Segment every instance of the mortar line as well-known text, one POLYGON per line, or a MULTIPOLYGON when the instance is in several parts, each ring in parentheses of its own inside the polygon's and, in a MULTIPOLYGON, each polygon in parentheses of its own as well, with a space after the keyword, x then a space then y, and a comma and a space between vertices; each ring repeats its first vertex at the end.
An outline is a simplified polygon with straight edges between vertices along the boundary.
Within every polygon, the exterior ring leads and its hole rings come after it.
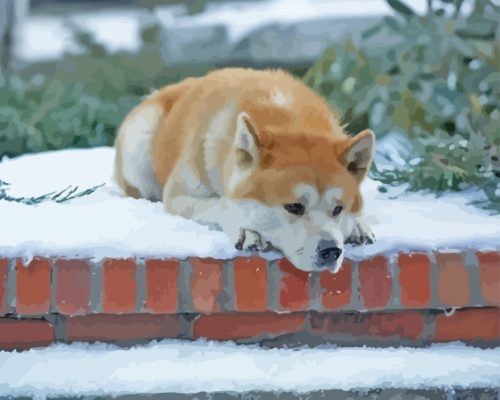
POLYGON ((17 277, 16 268, 17 258, 11 258, 8 260, 7 277, 7 313, 16 313, 17 289, 17 277))
POLYGON ((136 258, 136 269, 135 273, 136 289, 136 312, 140 313, 145 312, 146 294, 146 268, 144 259, 136 258))
POLYGON ((192 267, 188 259, 184 260, 179 260, 180 265, 180 269, 178 279, 178 312, 189 313, 194 312, 193 300, 192 300, 190 284, 189 280, 192 273, 192 267))
POLYGON ((89 264, 91 269, 90 292, 90 305, 89 307, 90 313, 97 313, 102 312, 103 296, 103 279, 104 261, 102 260, 97 262, 90 261, 89 264))
POLYGON ((58 277, 57 270, 58 272, 57 259, 54 259, 50 258, 49 260, 51 268, 50 271, 50 298, 49 313, 56 313, 57 311, 56 303, 57 299, 57 293, 58 277))
POLYGON ((429 307, 437 309, 443 308, 442 307, 439 302, 439 296, 438 292, 439 288, 438 282, 439 276, 439 268, 437 264, 436 256, 435 251, 428 251, 427 255, 430 261, 430 282, 431 298, 430 302, 429 307))
POLYGON ((392 281, 392 290, 390 304, 392 306, 392 310, 399 310, 404 308, 401 302, 401 287, 399 277, 400 279, 400 271, 398 261, 398 253, 394 253, 386 256, 389 271, 392 281))
POLYGON ((345 311, 359 311, 363 309, 364 305, 362 304, 360 290, 359 272, 360 262, 352 260, 351 281, 351 288, 350 307, 345 311))
POLYGON ((274 311, 279 312, 280 310, 279 303, 281 272, 278 265, 278 260, 268 261, 268 307, 269 311, 274 311))
POLYGON ((322 306, 322 290, 320 280, 321 273, 318 272, 314 273, 309 273, 309 290, 310 294, 309 299, 309 310, 321 311, 323 307, 322 306))
POLYGON ((221 312, 228 311, 236 311, 236 302, 235 279, 235 259, 231 260, 224 260, 222 270, 222 282, 223 288, 218 300, 221 312))
POLYGON ((474 306, 484 305, 485 302, 482 296, 480 279, 479 272, 479 260, 478 260, 474 250, 468 249, 464 255, 464 262, 469 279, 468 280, 469 284, 470 298, 470 305, 476 305, 474 306))

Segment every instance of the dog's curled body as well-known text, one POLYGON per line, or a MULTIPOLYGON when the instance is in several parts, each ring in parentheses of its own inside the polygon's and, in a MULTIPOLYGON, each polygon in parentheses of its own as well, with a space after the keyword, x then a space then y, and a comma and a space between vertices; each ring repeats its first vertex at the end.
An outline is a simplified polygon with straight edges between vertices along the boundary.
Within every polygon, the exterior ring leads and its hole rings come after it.
POLYGON ((297 267, 305 270, 338 269, 342 262, 343 243, 348 240, 361 243, 373 240, 373 235, 360 216, 362 204, 359 186, 370 166, 374 142, 374 134, 367 129, 351 139, 344 133, 337 115, 323 99, 300 81, 280 70, 264 71, 229 68, 216 71, 200 78, 189 78, 155 92, 129 113, 120 127, 116 141, 115 179, 127 195, 164 201, 165 211, 222 229, 241 247, 263 249, 269 243, 282 251, 297 267))

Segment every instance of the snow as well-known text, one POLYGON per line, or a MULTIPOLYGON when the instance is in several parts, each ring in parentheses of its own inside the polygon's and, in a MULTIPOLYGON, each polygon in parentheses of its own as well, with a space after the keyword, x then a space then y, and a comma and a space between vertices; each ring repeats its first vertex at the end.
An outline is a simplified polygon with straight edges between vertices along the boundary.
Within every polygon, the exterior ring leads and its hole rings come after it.
MULTIPOLYGON (((333 2, 329 0, 266 0, 268 1, 230 2, 224 4, 210 3, 205 12, 189 16, 178 16, 171 21, 175 26, 184 27, 221 25, 227 28, 230 43, 236 43, 251 32, 264 26, 274 24, 287 24, 310 20, 330 18, 345 18, 388 15, 392 13, 392 9, 386 2, 378 0, 352 0, 348 1, 340 0, 333 2)), ((418 0, 411 4, 418 11, 423 11, 426 7, 424 1, 418 0)), ((164 16, 164 12, 160 9, 157 13, 161 19, 169 20, 164 16)))
POLYGON ((102 258, 107 257, 125 257, 133 255, 141 257, 156 256, 184 257, 189 255, 230 257, 234 255, 228 238, 223 233, 210 231, 205 227, 182 218, 164 214, 162 203, 154 203, 141 199, 124 198, 112 180, 114 150, 110 148, 99 148, 90 150, 69 150, 24 156, 17 159, 7 160, 0 163, 0 179, 13 184, 8 193, 14 196, 32 196, 63 189, 70 185, 79 185, 82 189, 106 183, 105 187, 98 189, 94 194, 62 204, 48 202, 33 206, 4 201, 0 201, 0 220, 3 228, 0 233, 0 254, 5 256, 30 258, 34 255, 47 256, 53 255, 102 258))
POLYGON ((26 17, 17 29, 17 33, 15 53, 16 57, 26 62, 33 62, 60 58, 67 52, 76 53, 81 52, 74 40, 71 24, 91 34, 97 42, 103 45, 109 52, 126 51, 136 52, 140 47, 141 43, 140 35, 141 21, 144 17, 144 12, 117 9, 112 11, 102 11, 98 13, 81 12, 72 16, 66 16, 62 17, 49 15, 44 15, 32 17, 26 17))
MULTIPOLYGON (((393 12, 384 0, 357 0, 353 1, 337 0, 333 3, 328 0, 264 0, 266 1, 234 2, 209 2, 206 12, 189 16, 185 10, 177 6, 155 6, 155 14, 163 25, 173 28, 180 27, 185 28, 220 25, 227 29, 229 40, 234 44, 250 32, 268 24, 281 24, 333 17, 341 18, 388 15, 393 12)), ((17 37, 16 56, 23 61, 31 62, 62 57, 64 53, 78 51, 73 39, 71 30, 65 22, 66 19, 85 29, 93 35, 95 39, 110 51, 137 51, 140 46, 140 33, 141 21, 151 18, 143 10, 125 9, 115 9, 110 11, 67 13, 63 17, 50 15, 28 16, 18 30, 17 37)), ((426 9, 425 0, 416 0, 411 5, 418 13, 426 9)))
POLYGON ((435 345, 428 348, 334 348, 266 349, 253 346, 201 341, 189 342, 167 340, 127 349, 101 344, 58 344, 42 349, 32 349, 21 353, 0 351, 0 395, 34 396, 93 395, 119 395, 135 393, 187 393, 224 391, 241 392, 253 390, 306 392, 315 390, 342 389, 409 388, 464 387, 475 388, 496 387, 500 386, 500 348, 483 350, 458 344, 435 345))
MULTIPOLYGON (((72 149, 23 156, 0 161, 0 180, 12 183, 7 192, 13 196, 36 196, 77 184, 82 190, 100 184, 106 184, 92 194, 60 204, 50 201, 33 206, 0 200, 0 252, 1 256, 30 258, 34 256, 89 257, 99 260, 105 257, 169 257, 182 258, 193 256, 229 259, 239 255, 225 233, 210 230, 192 221, 165 213, 161 203, 155 203, 142 199, 124 198, 112 179, 114 149, 105 147, 90 149, 72 149)), ((392 188, 386 194, 377 191, 378 183, 368 179, 363 186, 366 216, 377 237, 376 244, 346 248, 346 256, 355 260, 382 253, 387 255, 401 250, 494 249, 499 248, 500 215, 493 216, 467 203, 480 195, 475 192, 447 194, 437 198, 432 194, 404 192, 402 188, 392 188)), ((278 253, 264 253, 265 258, 273 259, 279 257, 278 253)))

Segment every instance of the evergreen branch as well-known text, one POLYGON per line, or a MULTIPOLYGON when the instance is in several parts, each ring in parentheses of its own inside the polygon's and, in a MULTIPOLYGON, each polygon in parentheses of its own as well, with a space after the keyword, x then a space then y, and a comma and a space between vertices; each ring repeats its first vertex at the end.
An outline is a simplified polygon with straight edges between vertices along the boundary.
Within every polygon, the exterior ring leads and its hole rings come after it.
POLYGON ((51 201, 59 203, 63 203, 74 199, 92 194, 100 187, 104 186, 104 183, 93 187, 78 191, 80 187, 76 186, 69 186, 62 190, 57 192, 50 192, 39 196, 25 197, 23 196, 19 197, 15 197, 8 194, 5 187, 11 184, 0 180, 0 200, 15 202, 27 205, 34 205, 42 203, 42 202, 51 201))

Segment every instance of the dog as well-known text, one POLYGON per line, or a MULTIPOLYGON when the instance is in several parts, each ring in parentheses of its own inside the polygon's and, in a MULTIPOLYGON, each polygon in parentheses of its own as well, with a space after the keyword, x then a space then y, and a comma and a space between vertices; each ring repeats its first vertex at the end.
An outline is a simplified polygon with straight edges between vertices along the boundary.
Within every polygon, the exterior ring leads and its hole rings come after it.
POLYGON ((374 234, 361 215, 363 202, 360 192, 360 184, 369 170, 374 150, 375 136, 368 128, 352 138, 345 133, 337 114, 324 99, 299 80, 281 70, 259 70, 236 68, 227 68, 208 73, 203 77, 186 79, 153 92, 126 116, 118 131, 116 142, 115 179, 127 196, 162 201, 166 212, 184 217, 226 232, 239 250, 260 251, 276 248, 298 268, 305 271, 340 270, 344 255, 344 243, 360 244, 373 243, 374 234))

